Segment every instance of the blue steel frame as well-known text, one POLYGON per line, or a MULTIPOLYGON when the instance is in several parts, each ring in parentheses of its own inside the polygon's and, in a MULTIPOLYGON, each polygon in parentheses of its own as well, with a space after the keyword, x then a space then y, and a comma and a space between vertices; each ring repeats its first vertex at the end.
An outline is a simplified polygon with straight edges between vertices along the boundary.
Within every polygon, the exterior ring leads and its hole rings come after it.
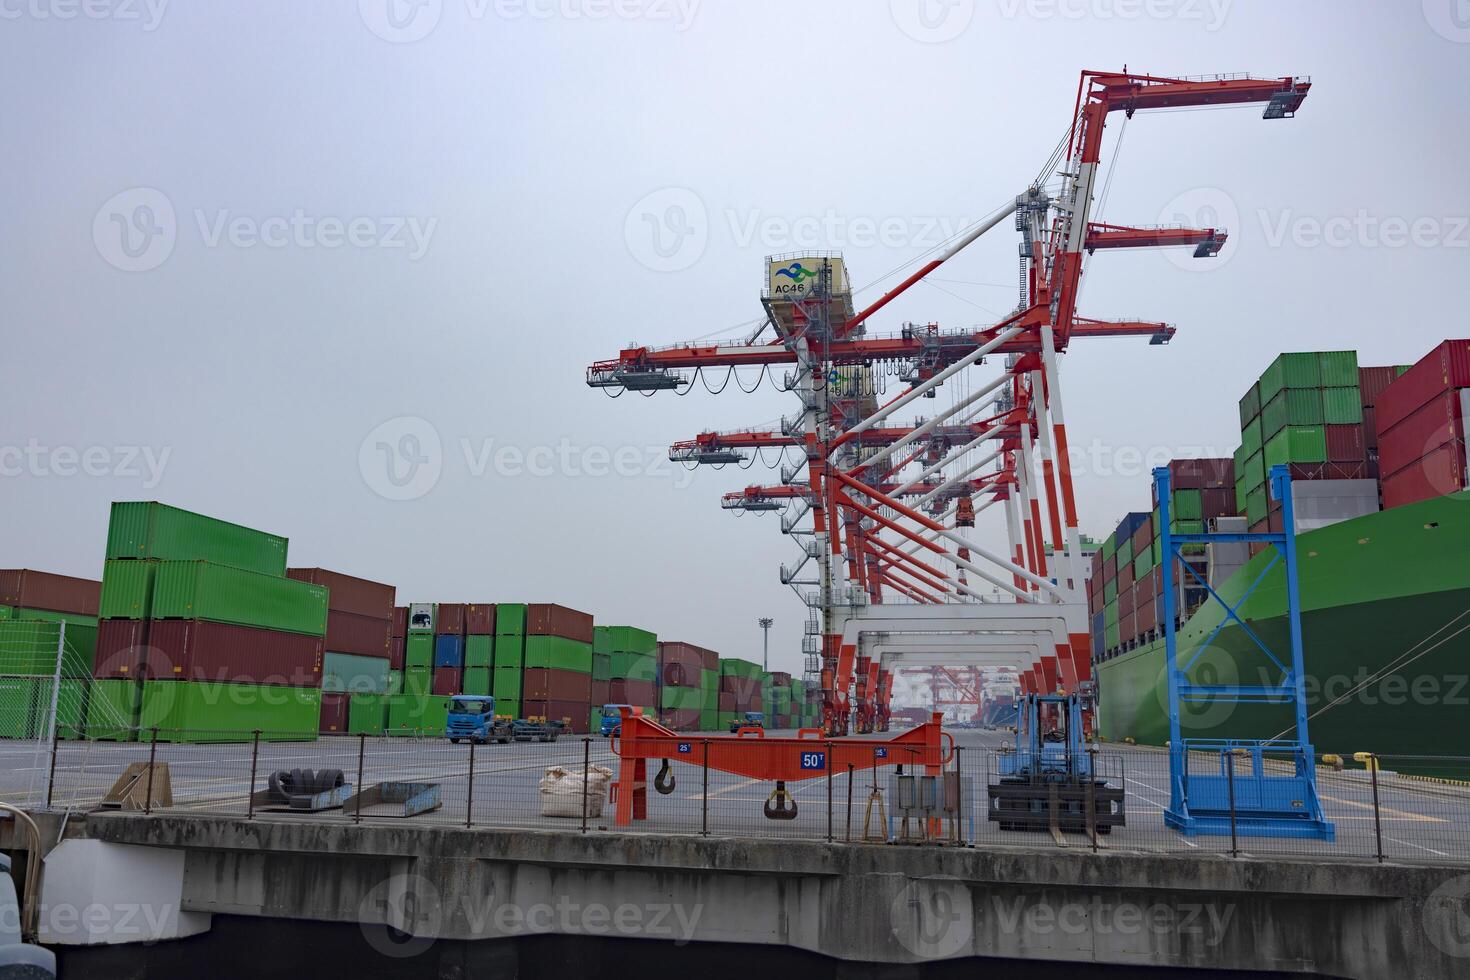
POLYGON ((1314 754, 1309 740, 1293 503, 1289 468, 1277 464, 1268 474, 1272 498, 1282 503, 1283 532, 1251 533, 1172 533, 1171 528, 1171 474, 1167 468, 1154 469, 1161 527, 1162 593, 1170 719, 1171 798, 1164 822, 1188 836, 1237 834, 1241 836, 1302 837, 1333 840, 1334 827, 1324 816, 1316 790, 1314 754), (1293 705, 1295 717, 1295 739, 1185 739, 1182 735, 1180 703, 1260 703, 1293 705), (1276 686, 1197 685, 1186 676, 1221 630, 1233 620, 1284 676, 1276 686), (1180 545, 1232 542, 1268 543, 1276 552, 1236 603, 1226 602, 1184 558, 1180 545), (1277 564, 1284 561, 1291 666, 1284 664, 1240 616, 1239 610, 1277 564), (1226 612, 1181 670, 1178 661, 1174 577, 1177 569, 1185 569, 1226 612), (1190 773, 1190 754, 1218 759, 1217 772, 1190 773), (1290 760, 1290 774, 1282 774, 1280 763, 1290 760))

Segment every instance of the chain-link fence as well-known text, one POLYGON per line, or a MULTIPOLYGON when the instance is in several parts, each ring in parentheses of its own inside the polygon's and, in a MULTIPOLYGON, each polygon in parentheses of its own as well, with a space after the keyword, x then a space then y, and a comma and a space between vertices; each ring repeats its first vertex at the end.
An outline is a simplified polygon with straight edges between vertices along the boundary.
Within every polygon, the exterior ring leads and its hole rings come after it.
POLYGON ((1261 855, 1424 863, 1470 863, 1470 757, 1357 756, 1316 767, 1314 786, 1332 839, 1256 834, 1245 775, 1233 787, 1240 806, 1229 832, 1185 835, 1166 820, 1174 791, 1168 751, 1142 747, 1091 747, 1082 780, 1029 774, 1010 750, 960 745, 938 773, 904 762, 900 746, 874 740, 871 763, 826 767, 834 741, 807 739, 815 766, 809 777, 778 783, 746 778, 710 765, 710 748, 729 740, 692 734, 668 760, 622 761, 612 740, 580 736, 476 744, 437 737, 325 736, 298 733, 57 726, 53 739, 0 742, 10 764, 0 776, 0 800, 77 812, 101 808, 343 821, 398 819, 465 826, 802 839, 837 842, 907 842, 1192 854, 1261 855))

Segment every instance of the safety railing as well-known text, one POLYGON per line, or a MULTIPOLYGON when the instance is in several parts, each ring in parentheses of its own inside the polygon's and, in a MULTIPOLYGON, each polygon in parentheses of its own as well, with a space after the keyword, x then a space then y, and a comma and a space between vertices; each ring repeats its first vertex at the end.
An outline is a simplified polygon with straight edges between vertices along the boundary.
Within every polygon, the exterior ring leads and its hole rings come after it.
MULTIPOLYGON (((1021 765, 1014 751, 958 740, 939 767, 924 766, 921 749, 861 738, 828 739, 809 731, 800 748, 811 755, 811 772, 776 783, 727 772, 728 736, 681 732, 665 759, 646 760, 644 813, 627 825, 616 821, 623 762, 616 739, 567 734, 548 741, 450 742, 437 732, 405 736, 115 728, 92 730, 61 727, 51 744, 0 741, 0 757, 18 753, 0 772, 0 801, 28 808, 86 812, 99 809, 228 815, 263 821, 284 813, 335 821, 369 822, 390 817, 470 827, 799 839, 837 843, 924 842, 983 847, 1058 847, 1079 850, 1470 865, 1470 757, 1359 754, 1327 757, 1315 765, 1315 790, 1334 831, 1331 841, 1251 835, 1246 780, 1227 782, 1225 798, 1243 817, 1228 833, 1186 836, 1165 822, 1173 799, 1168 751, 1135 746, 1093 745, 1086 749, 1088 779, 1072 779, 1021 765)), ((1214 772, 1220 758, 1201 756, 1189 769, 1214 772)))

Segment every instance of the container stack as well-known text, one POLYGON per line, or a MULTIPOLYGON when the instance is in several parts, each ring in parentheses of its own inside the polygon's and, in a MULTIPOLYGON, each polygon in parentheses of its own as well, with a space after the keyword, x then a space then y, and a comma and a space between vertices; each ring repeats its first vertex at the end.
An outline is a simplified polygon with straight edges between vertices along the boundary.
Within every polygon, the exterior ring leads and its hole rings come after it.
POLYGON ((744 713, 764 710, 763 672, 760 665, 739 658, 721 658, 719 662, 720 674, 720 709, 718 724, 721 729, 726 729, 744 713))
POLYGON ((0 570, 0 738, 39 738, 47 735, 59 651, 61 684, 55 694, 57 735, 66 739, 77 738, 85 716, 96 644, 97 619, 101 582, 26 569, 0 570))
POLYGON ((606 658, 606 693, 599 702, 594 690, 593 712, 600 711, 602 704, 626 704, 642 708, 649 717, 657 716, 658 698, 658 641, 655 633, 629 626, 597 626, 594 630, 594 688, 599 684, 597 659, 606 658))
POLYGON ((285 577, 287 539, 154 502, 113 503, 99 608, 98 638, 87 726, 119 738, 118 719, 134 728, 159 728, 159 740, 241 741, 258 728, 263 739, 313 739, 318 731, 323 644, 327 625, 328 589, 285 577))
MULTIPOLYGON (((435 695, 435 664, 439 657, 440 612, 447 607, 431 603, 408 603, 402 672, 389 678, 389 693, 385 698, 387 710, 386 734, 398 736, 442 736, 447 718, 447 697, 435 695)), ((458 649, 462 658, 463 606, 448 607, 446 623, 442 628, 452 631, 443 635, 460 638, 458 649), (456 608, 460 611, 457 622, 454 613, 456 608)), ((455 647, 451 640, 446 649, 455 647)))
POLYGON ((524 667, 525 645, 526 605, 519 603, 502 603, 497 606, 493 644, 493 663, 491 683, 491 693, 495 699, 495 711, 497 715, 518 718, 523 717, 522 704, 523 689, 522 672, 524 667))
POLYGON ((384 698, 388 693, 395 594, 395 587, 320 568, 289 568, 287 578, 328 589, 328 607, 322 671, 322 705, 318 730, 323 734, 382 734, 387 719, 384 698), (350 722, 354 716, 359 724, 355 729, 350 722))
POLYGON ((720 659, 715 652, 685 642, 660 642, 658 646, 659 656, 659 716, 665 726, 677 731, 699 731, 703 724, 704 706, 709 700, 704 687, 704 672, 718 669, 720 659))
POLYGON ((490 603, 481 602, 465 605, 464 665, 459 691, 451 693, 462 693, 467 695, 486 696, 491 694, 496 606, 490 603))
POLYGON ((698 729, 702 731, 713 731, 719 728, 720 673, 719 668, 719 659, 716 655, 704 657, 700 673, 700 683, 701 699, 698 729))
POLYGON ((796 727, 793 720, 792 678, 788 672, 770 672, 772 711, 770 715, 772 728, 784 730, 796 727))
POLYGON ((1150 523, 1150 514, 1143 512, 1127 514, 1098 550, 1098 565, 1090 580, 1090 607, 1095 611, 1093 625, 1094 645, 1104 658, 1121 645, 1122 615, 1124 604, 1131 611, 1135 570, 1134 539, 1136 532, 1150 523))
POLYGON ((1376 409, 1376 439, 1382 476, 1382 501, 1387 509, 1466 490, 1467 484, 1465 417, 1470 411, 1470 340, 1447 340, 1438 346, 1385 388, 1378 399, 1376 409))
POLYGON ((525 717, 564 721, 568 732, 581 734, 588 731, 592 698, 593 650, 594 629, 593 617, 589 614, 555 604, 531 604, 526 606, 526 624, 522 686, 522 706, 525 717))

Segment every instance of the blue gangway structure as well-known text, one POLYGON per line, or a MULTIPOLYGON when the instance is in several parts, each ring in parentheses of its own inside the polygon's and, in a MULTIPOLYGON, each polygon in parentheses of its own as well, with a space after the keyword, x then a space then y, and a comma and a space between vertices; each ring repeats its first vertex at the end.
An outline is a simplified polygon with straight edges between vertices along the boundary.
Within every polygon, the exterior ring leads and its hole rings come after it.
POLYGON ((1334 839, 1334 826, 1324 816, 1317 792, 1313 749, 1309 740, 1293 503, 1289 468, 1278 464, 1269 473, 1271 498, 1282 503, 1282 532, 1171 532, 1171 474, 1168 468, 1154 469, 1161 527, 1162 593, 1170 722, 1171 802, 1164 815, 1166 824, 1184 834, 1334 839), (1181 709, 1181 704, 1282 704, 1294 708, 1294 739, 1187 739, 1182 736, 1181 709), (1234 622, 1281 672, 1280 683, 1255 685, 1196 684, 1189 674, 1225 626, 1234 622), (1185 545, 1234 542, 1265 543, 1275 551, 1235 603, 1227 602, 1183 555, 1185 545), (1275 566, 1284 563, 1290 651, 1283 656, 1272 650, 1238 613, 1275 566), (1182 570, 1224 608, 1224 616, 1181 666, 1178 648, 1174 578, 1182 570))

